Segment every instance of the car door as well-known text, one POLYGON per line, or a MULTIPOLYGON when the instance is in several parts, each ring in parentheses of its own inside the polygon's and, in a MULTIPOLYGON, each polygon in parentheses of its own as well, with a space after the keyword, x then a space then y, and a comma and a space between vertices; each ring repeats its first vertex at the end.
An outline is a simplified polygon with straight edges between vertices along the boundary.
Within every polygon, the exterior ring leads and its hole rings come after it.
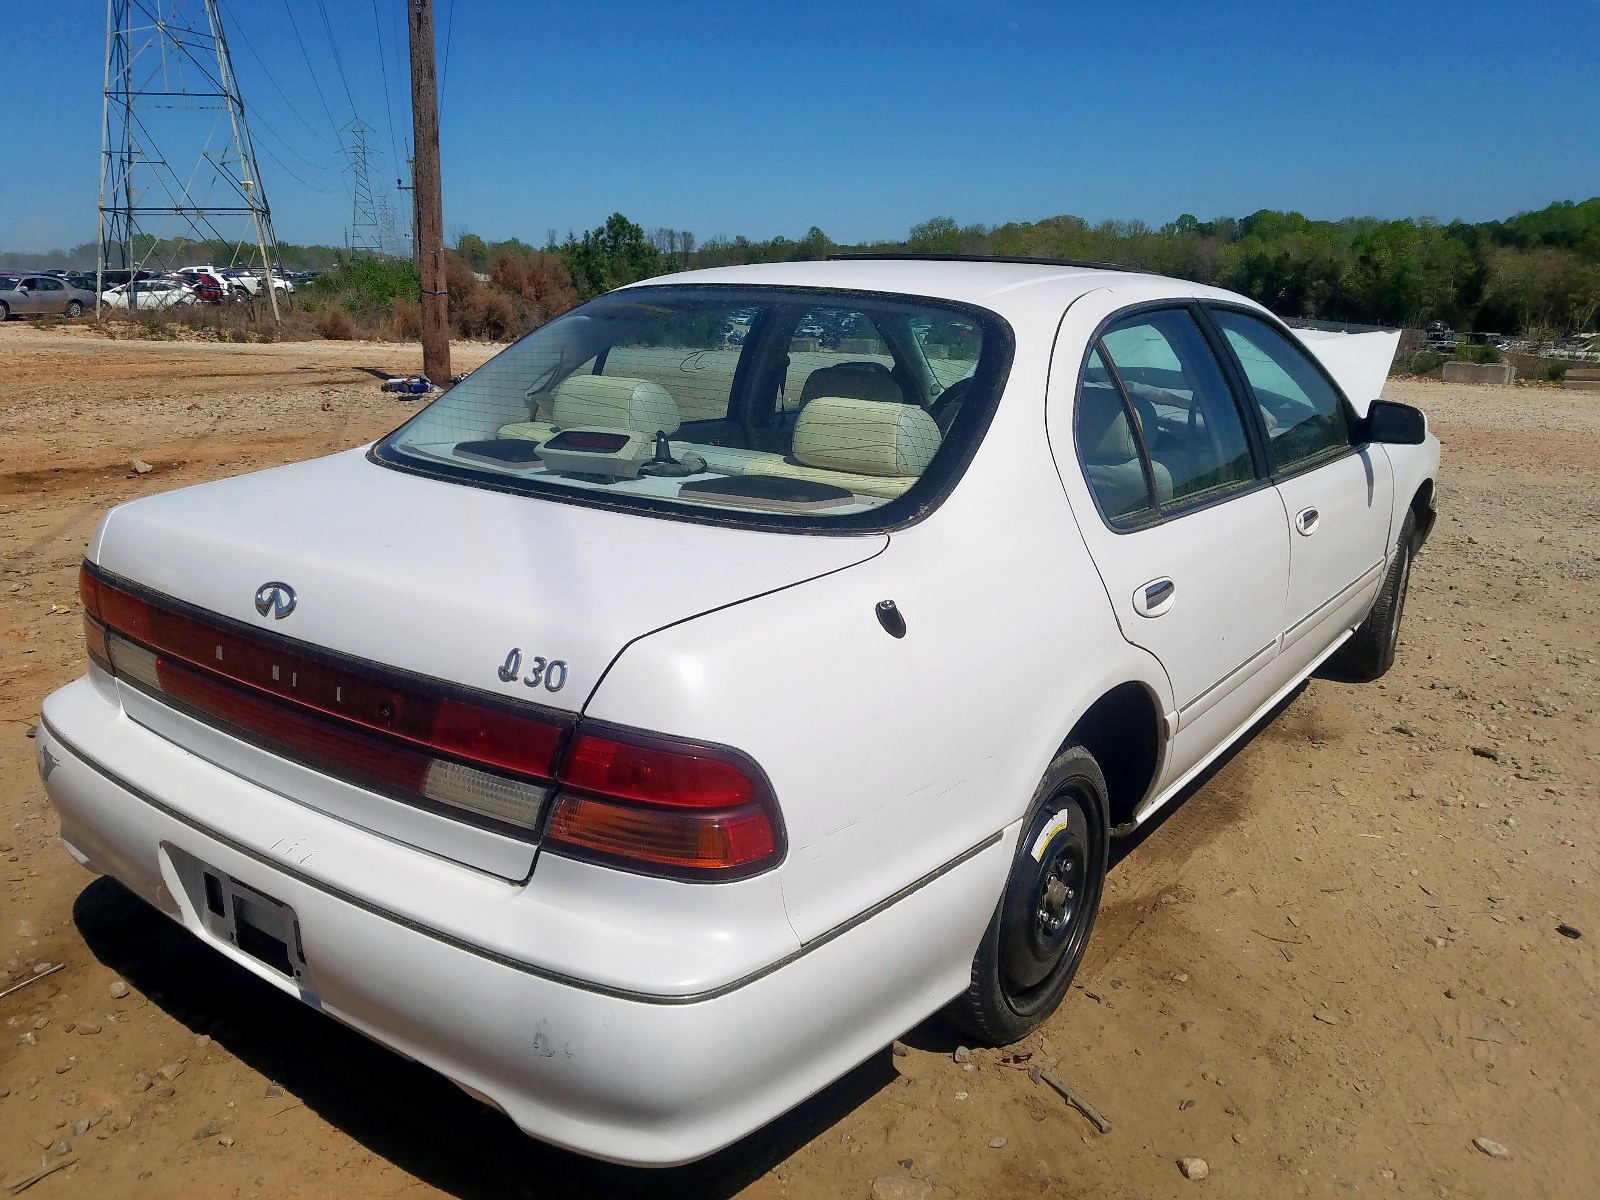
POLYGON ((36 294, 38 299, 38 309, 40 313, 58 315, 64 313, 67 305, 68 294, 64 283, 58 278, 46 276, 38 279, 39 288, 36 294))
POLYGON ((1279 669, 1291 675, 1301 671, 1365 616, 1380 586, 1386 566, 1393 491, 1392 469, 1388 457, 1377 447, 1355 444, 1356 414, 1327 373, 1301 345, 1261 315, 1237 309, 1214 307, 1210 311, 1246 384, 1261 425, 1277 491, 1292 528, 1289 583, 1279 669))
POLYGON ((1169 677, 1176 710, 1166 715, 1176 730, 1157 789, 1187 773, 1270 699, 1270 672, 1282 624, 1289 573, 1288 525, 1235 390, 1229 383, 1197 307, 1183 300, 1128 310, 1111 291, 1091 295, 1070 310, 1058 343, 1050 382, 1049 437, 1075 515, 1125 639, 1155 654, 1169 677))
POLYGON ((30 276, 22 278, 15 293, 16 299, 12 306, 13 312, 17 314, 34 315, 44 311, 44 304, 41 277, 30 276))

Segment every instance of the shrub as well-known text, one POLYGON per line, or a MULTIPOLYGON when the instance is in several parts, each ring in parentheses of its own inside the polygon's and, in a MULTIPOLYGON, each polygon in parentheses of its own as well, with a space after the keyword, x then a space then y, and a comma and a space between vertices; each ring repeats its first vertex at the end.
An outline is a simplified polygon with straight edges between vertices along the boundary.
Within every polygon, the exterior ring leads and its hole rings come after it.
POLYGON ((355 326, 350 316, 344 309, 337 307, 329 307, 320 312, 314 322, 316 330, 322 337, 331 340, 353 340, 356 336, 355 326))
POLYGON ((173 340, 176 336, 169 323, 163 316, 157 313, 152 313, 139 317, 134 327, 134 336, 150 340, 173 340))
POLYGON ((1546 379, 1551 382, 1562 382, 1573 364, 1566 362, 1547 362, 1544 367, 1544 374, 1546 379))
POLYGON ((397 297, 392 301, 391 328, 393 336, 401 340, 417 341, 422 337, 422 320, 420 303, 416 300, 397 297))
POLYGON ((524 330, 531 330, 576 306, 579 296, 561 259, 555 254, 539 253, 526 256, 509 252, 501 252, 495 256, 490 271, 492 284, 516 299, 520 310, 519 317, 524 330))
POLYGON ((1439 371, 1445 361, 1443 357, 1436 352, 1424 350, 1412 356, 1409 363, 1410 373, 1414 375, 1428 375, 1439 371))
POLYGON ((1476 363, 1499 363, 1503 361, 1503 355, 1497 347, 1487 344, 1460 343, 1456 349, 1456 356, 1458 360, 1476 363))

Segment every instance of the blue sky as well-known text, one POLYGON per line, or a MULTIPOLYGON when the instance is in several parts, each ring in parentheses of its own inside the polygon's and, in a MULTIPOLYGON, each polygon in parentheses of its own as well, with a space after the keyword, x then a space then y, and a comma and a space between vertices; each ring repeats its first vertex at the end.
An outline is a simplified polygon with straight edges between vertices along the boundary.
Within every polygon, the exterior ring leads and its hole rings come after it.
MULTIPOLYGON (((1165 222, 1186 211, 1204 218, 1278 207, 1326 218, 1359 215, 1486 219, 1600 193, 1600 138, 1596 126, 1600 0, 1295 3, 1231 0, 1205 5, 1024 0, 590 1, 435 0, 441 63, 445 229, 493 239, 589 229, 619 210, 644 226, 689 229, 697 235, 800 236, 814 223, 839 242, 903 236, 911 224, 939 214, 985 225, 1061 214, 1165 222)), ((410 132, 401 0, 220 0, 280 239, 338 244, 351 220, 348 172, 341 171, 335 130, 357 112, 373 129, 376 179, 392 179, 410 132)), ((0 9, 5 60, 48 85, 7 88, 0 112, 0 250, 42 250, 95 238, 105 6, 97 0, 6 1, 0 9)))

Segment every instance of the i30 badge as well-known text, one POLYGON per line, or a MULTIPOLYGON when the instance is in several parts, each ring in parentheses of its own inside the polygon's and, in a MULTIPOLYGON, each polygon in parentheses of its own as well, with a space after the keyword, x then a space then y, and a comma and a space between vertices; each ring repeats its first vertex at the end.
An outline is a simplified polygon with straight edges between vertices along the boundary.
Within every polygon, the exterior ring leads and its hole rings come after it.
POLYGON ((293 612, 297 603, 294 589, 285 583, 276 581, 265 582, 256 592, 254 600, 258 613, 264 617, 270 617, 275 620, 281 620, 293 612))

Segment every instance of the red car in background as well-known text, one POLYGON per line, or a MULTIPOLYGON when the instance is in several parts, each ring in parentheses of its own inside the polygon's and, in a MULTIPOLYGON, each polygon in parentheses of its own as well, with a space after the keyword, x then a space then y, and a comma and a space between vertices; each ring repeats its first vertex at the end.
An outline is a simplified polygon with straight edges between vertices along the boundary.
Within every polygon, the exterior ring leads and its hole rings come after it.
POLYGON ((227 293, 220 280, 210 273, 201 271, 180 271, 174 276, 191 287, 200 303, 218 305, 224 303, 227 293))

